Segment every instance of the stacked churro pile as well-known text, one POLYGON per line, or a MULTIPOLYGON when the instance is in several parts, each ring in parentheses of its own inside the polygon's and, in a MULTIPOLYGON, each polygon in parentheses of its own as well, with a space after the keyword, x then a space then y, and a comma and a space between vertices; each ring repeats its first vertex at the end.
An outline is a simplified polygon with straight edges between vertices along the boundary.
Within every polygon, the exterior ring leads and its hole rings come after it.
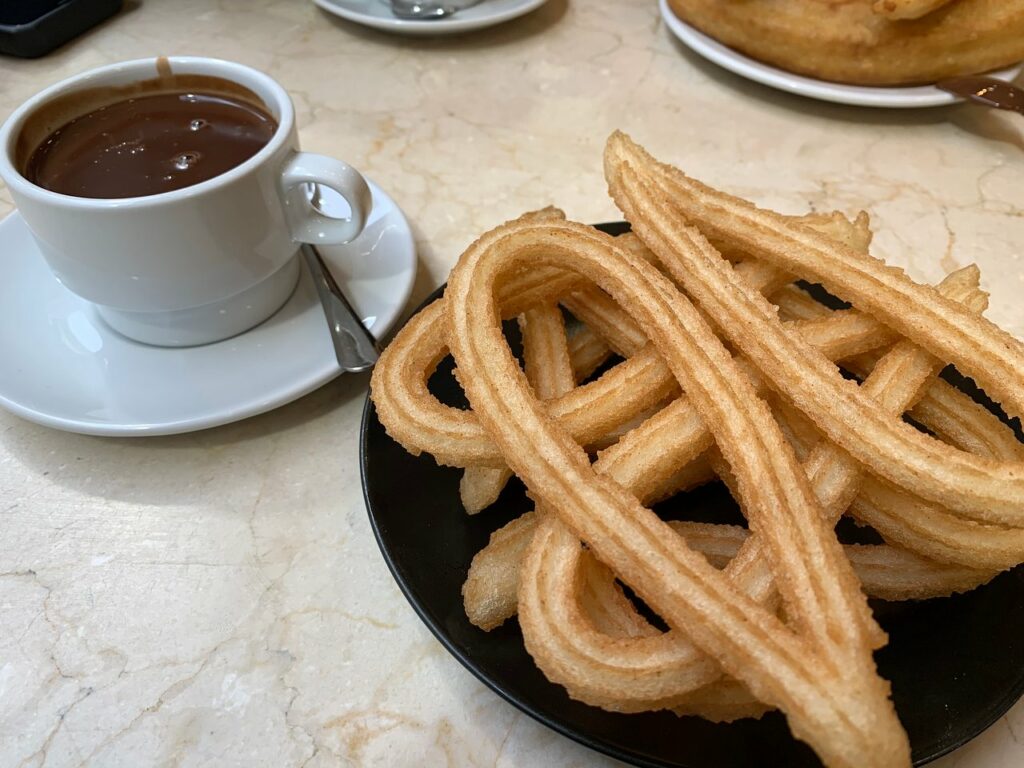
POLYGON ((676 16, 730 47, 753 57, 788 70, 826 80, 873 85, 928 83, 954 76, 984 72, 1016 64, 1024 58, 1024 0, 746 0, 737 3, 726 0, 668 0, 676 16))
POLYGON ((886 642, 864 594, 893 599, 925 598, 971 589, 1024 559, 1024 454, 1011 432, 993 415, 935 376, 948 361, 974 378, 1011 413, 1024 412, 1024 345, 980 316, 988 302, 973 266, 954 273, 932 288, 868 255, 867 215, 786 217, 709 188, 656 161, 623 134, 614 134, 604 156, 609 189, 634 231, 616 239, 546 209, 502 225, 473 242, 452 272, 445 296, 416 315, 390 345, 372 376, 372 398, 388 433, 413 453, 429 452, 442 464, 466 467, 461 493, 471 514, 493 501, 513 471, 525 484, 537 508, 498 531, 474 561, 463 592, 470 620, 487 630, 517 613, 527 648, 545 674, 583 702, 622 712, 666 708, 724 721, 782 709, 795 736, 809 743, 828 766, 901 766, 910 764, 908 744, 871 655, 886 642), (663 522, 648 507, 657 500, 717 477, 728 484, 750 527, 663 522), (426 380, 450 350, 472 411, 448 408, 429 394, 426 380), (885 545, 842 546, 833 529, 844 513, 882 534, 885 545), (822 284, 855 308, 829 311, 793 285, 797 277, 822 284), (500 319, 517 317, 523 332, 523 367, 506 345, 500 319), (624 583, 666 622, 669 632, 652 627, 622 589, 624 583), (568 336, 563 309, 584 325, 568 336), (612 353, 624 360, 592 377, 612 353), (860 384, 842 376, 836 363, 863 378, 860 384), (906 413, 928 433, 900 418, 906 413))

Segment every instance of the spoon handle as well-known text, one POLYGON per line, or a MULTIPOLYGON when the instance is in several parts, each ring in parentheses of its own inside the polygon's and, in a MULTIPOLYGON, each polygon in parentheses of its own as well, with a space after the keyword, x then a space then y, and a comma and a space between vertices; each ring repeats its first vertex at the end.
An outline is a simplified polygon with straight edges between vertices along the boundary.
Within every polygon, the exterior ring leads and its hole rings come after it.
POLYGON ((941 89, 972 102, 995 108, 1012 111, 1024 114, 1024 89, 1005 81, 987 76, 964 76, 940 81, 935 85, 941 89))
POLYGON ((319 253, 312 245, 304 244, 300 247, 311 275, 326 316, 337 360, 343 371, 358 373, 372 368, 380 355, 376 340, 364 326, 355 311, 334 279, 319 253))

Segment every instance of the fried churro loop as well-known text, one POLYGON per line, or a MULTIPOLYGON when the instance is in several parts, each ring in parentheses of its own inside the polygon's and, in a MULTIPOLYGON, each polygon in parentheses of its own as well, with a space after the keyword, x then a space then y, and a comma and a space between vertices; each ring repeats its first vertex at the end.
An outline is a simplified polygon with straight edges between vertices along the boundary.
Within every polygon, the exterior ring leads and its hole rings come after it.
POLYGON ((446 299, 449 341, 469 401, 510 465, 552 514, 543 530, 553 536, 580 536, 595 553, 672 625, 689 632, 698 646, 713 651, 720 664, 765 702, 784 710, 795 735, 809 742, 832 765, 861 765, 870 751, 873 765, 905 765, 910 753, 870 654, 873 639, 865 629, 872 621, 849 563, 823 519, 807 480, 763 402, 757 398, 718 339, 685 298, 653 268, 587 228, 575 224, 522 224, 499 228, 470 247, 451 274, 446 299), (667 526, 618 486, 594 472, 583 450, 544 413, 503 341, 494 293, 503 275, 522 263, 558 266, 587 273, 650 331, 651 340, 715 434, 720 448, 736 475, 751 526, 764 537, 779 575, 784 604, 800 634, 794 634, 737 590, 699 554, 684 545, 666 546, 667 526))
MULTIPOLYGON (((686 701, 686 694, 713 681, 718 676, 695 656, 696 651, 685 637, 670 633, 629 645, 614 642, 594 631, 581 631, 579 626, 564 619, 573 609, 572 577, 565 576, 581 568, 579 551, 564 545, 561 550, 539 554, 521 570, 520 609, 537 614, 535 621, 543 623, 543 631, 537 633, 539 643, 561 636, 561 665, 545 671, 581 699, 602 706, 614 701, 617 708, 677 707, 686 701), (560 562, 564 577, 542 591, 535 583, 543 569, 550 571, 560 562), (637 677, 652 681, 646 688, 635 684, 637 677), (533 600, 543 594, 544 600, 533 600)), ((884 409, 899 413, 941 366, 930 356, 903 342, 884 357, 864 386, 884 409)), ((856 463, 829 443, 822 443, 811 452, 803 466, 823 507, 827 523, 834 524, 858 489, 860 475, 856 463)), ((724 569, 738 587, 759 603, 775 606, 772 578, 759 543, 751 540, 724 569)), ((662 446, 642 426, 616 447, 604 453, 594 466, 633 491, 618 469, 620 457, 637 451, 634 446, 662 446)), ((931 564, 934 589, 965 589, 987 580, 988 572, 931 564)), ((976 289, 976 271, 966 270, 948 277, 941 289, 948 294, 974 304, 979 310, 983 302, 976 289)), ((534 656, 543 658, 543 649, 534 647, 534 656)), ((915 587, 925 592, 928 587, 918 583, 915 587)), ((531 634, 524 623, 524 636, 531 634)), ((634 477, 647 475, 642 469, 634 477)))
POLYGON ((621 133, 612 135, 605 155, 609 189, 635 231, 616 240, 547 209, 500 226, 471 244, 453 271, 446 294, 412 319, 383 354, 370 383, 378 416, 390 435, 411 451, 466 470, 460 489, 467 512, 476 513, 491 503, 514 471, 538 507, 496 532, 471 565, 462 594, 469 619, 486 630, 517 614, 527 648, 546 676, 589 704, 624 713, 662 708, 719 720, 753 717, 776 707, 829 766, 907 766, 907 744, 870 655, 886 641, 863 596, 918 600, 971 589, 1024 559, 1024 450, 1004 423, 936 376, 950 360, 1017 411, 1024 402, 1024 346, 980 317, 988 302, 974 266, 950 274, 936 287, 920 285, 866 254, 871 235, 864 214, 852 222, 839 215, 780 216, 697 183, 653 159, 621 133), (718 476, 742 508, 750 527, 661 521, 646 505, 718 476), (430 394, 426 381, 450 350, 472 411, 448 408, 430 394), (844 513, 877 530, 886 544, 840 546, 832 529, 844 513), (817 281, 855 306, 835 313, 792 286, 795 278, 817 281), (517 317, 523 335, 522 367, 508 349, 499 320, 517 317), (666 633, 649 624, 622 589, 625 583, 670 626, 666 633), (590 375, 613 356, 622 358, 592 381, 590 375), (927 435, 901 420, 906 412, 931 432, 927 435), (841 377, 836 362, 862 379, 860 384, 841 377), (580 322, 567 333, 563 309, 580 322))
POLYGON ((943 360, 950 361, 1002 399, 1005 408, 1024 412, 1024 345, 997 326, 869 256, 844 247, 782 217, 705 187, 672 168, 658 164, 623 134, 610 138, 605 160, 610 191, 643 240, 717 324, 728 339, 747 355, 780 393, 807 415, 826 436, 883 479, 981 522, 1017 525, 1024 523, 1024 463, 991 460, 957 450, 877 411, 856 385, 843 379, 825 357, 782 327, 772 306, 743 282, 741 277, 711 248, 693 247, 704 239, 687 221, 713 222, 704 226, 736 239, 757 257, 825 283, 827 288, 943 360), (754 325, 760 329, 757 335, 741 332, 754 325))

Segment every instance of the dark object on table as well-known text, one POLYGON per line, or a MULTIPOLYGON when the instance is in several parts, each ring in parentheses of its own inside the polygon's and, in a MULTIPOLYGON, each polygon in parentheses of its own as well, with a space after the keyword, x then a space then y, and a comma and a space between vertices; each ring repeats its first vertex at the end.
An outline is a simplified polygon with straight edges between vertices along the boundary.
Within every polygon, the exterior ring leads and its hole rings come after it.
MULTIPOLYGON (((535 719, 573 740, 632 765, 653 768, 754 768, 769 765, 790 768, 820 768, 821 763, 804 743, 794 740, 782 715, 775 711, 759 719, 719 725, 696 717, 679 717, 667 711, 626 714, 605 711, 570 699, 563 688, 547 681, 526 651, 516 619, 486 633, 467 620, 460 591, 472 557, 487 543, 491 532, 533 507, 521 482, 514 478, 493 506, 473 517, 463 511, 458 488, 462 470, 438 465, 430 455, 412 456, 386 434, 368 397, 362 421, 360 456, 364 495, 375 536, 390 570, 413 608, 447 650, 494 692, 535 719)), ((920 766, 966 743, 1001 717, 1024 692, 1024 565, 964 595, 914 602, 872 602, 876 617, 889 636, 889 644, 876 654, 880 674, 892 682, 895 707, 912 745, 914 765, 920 766)), ((744 524, 742 515, 722 483, 710 483, 654 507, 663 519, 686 519, 744 524), (734 519, 722 519, 724 509, 734 509, 734 519)), ((448 358, 430 380, 429 389, 447 405, 466 404, 448 358)), ((942 377, 985 406, 995 408, 970 380, 947 368, 942 377)), ((835 309, 842 304, 815 285, 804 287, 818 300, 835 309)), ((624 222, 597 226, 615 236, 629 229, 624 222)), ((514 322, 505 326, 514 352, 518 346, 514 322)), ((840 534, 855 537, 861 532, 852 525, 840 534)), ((424 304, 443 295, 442 286, 424 304)))
POLYGON ((1024 114, 1024 89, 999 79, 986 76, 967 76, 938 81, 935 86, 940 89, 982 105, 1024 114))
POLYGON ((0 53, 25 58, 35 58, 45 54, 84 32, 119 11, 122 6, 122 0, 1 0, 0 5, 0 53))

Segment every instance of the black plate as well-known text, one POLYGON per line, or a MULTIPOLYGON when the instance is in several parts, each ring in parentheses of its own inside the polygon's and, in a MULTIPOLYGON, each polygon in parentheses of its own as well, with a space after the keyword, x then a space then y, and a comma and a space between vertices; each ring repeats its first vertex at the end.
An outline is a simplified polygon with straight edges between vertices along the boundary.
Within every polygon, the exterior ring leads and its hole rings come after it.
MULTIPOLYGON (((374 532, 389 567, 411 605, 438 639, 460 662, 492 690, 540 722, 589 747, 634 765, 697 768, 747 768, 769 764, 795 768, 821 765, 809 748, 792 738, 783 717, 776 713, 727 725, 661 712, 627 715, 611 713, 571 700, 562 688, 547 682, 525 651, 518 625, 514 620, 488 633, 476 628, 465 618, 460 591, 473 556, 487 544, 491 532, 532 507, 521 484, 514 480, 491 509, 472 517, 465 515, 457 495, 461 470, 438 466, 430 456, 413 457, 387 436, 368 398, 362 422, 361 463, 364 494, 374 532)), ((1024 568, 1020 567, 965 595, 914 603, 873 603, 879 620, 891 642, 876 655, 881 674, 892 682, 896 708, 911 740, 915 766, 931 761, 970 740, 1006 712, 1024 691, 1024 568)), ((713 484, 675 498, 655 508, 664 518, 721 519, 722 507, 737 509, 721 484, 713 484)), ((452 406, 465 403, 451 372, 450 357, 430 382, 431 392, 452 406)), ((953 375, 949 379, 976 398, 983 398, 970 383, 953 375)), ((615 235, 623 232, 626 224, 598 225, 615 235)), ((441 287, 427 302, 444 293, 441 287)))

